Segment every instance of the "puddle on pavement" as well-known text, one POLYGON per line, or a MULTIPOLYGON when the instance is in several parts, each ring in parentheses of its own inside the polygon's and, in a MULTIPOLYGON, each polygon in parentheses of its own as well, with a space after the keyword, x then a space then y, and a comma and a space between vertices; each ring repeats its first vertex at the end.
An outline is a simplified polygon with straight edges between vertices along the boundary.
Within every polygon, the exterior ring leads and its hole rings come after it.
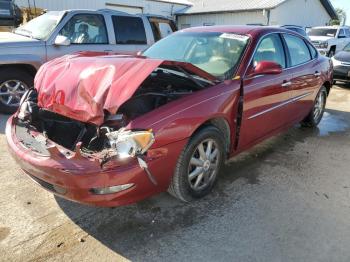
POLYGON ((321 121, 318 126, 320 136, 327 136, 331 134, 331 133, 342 132, 346 131, 349 127, 349 126, 341 116, 332 114, 328 112, 325 112, 321 121))

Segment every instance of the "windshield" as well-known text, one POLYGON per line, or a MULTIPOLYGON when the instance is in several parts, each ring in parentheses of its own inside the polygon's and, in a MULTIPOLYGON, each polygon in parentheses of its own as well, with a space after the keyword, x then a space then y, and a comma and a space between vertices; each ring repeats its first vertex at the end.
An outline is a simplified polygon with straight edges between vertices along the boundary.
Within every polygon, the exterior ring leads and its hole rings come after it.
POLYGON ((249 37, 242 35, 228 33, 210 32, 180 32, 171 35, 159 41, 144 52, 143 55, 147 57, 174 61, 187 62, 192 64, 222 80, 231 78, 238 64, 247 44, 249 37))
POLYGON ((324 36, 335 37, 336 33, 337 33, 337 29, 318 28, 312 28, 308 33, 309 36, 324 36))
POLYGON ((14 30, 14 33, 22 35, 41 40, 47 39, 60 21, 65 12, 64 12, 52 11, 54 12, 49 12, 38 17, 21 26, 14 30))

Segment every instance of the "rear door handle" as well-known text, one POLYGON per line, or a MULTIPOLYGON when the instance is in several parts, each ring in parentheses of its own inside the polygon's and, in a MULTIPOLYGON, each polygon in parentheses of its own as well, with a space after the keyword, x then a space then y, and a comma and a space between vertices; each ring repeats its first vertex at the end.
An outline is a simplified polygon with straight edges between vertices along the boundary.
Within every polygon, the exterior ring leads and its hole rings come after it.
POLYGON ((314 75, 316 77, 317 77, 321 76, 321 72, 316 71, 314 75))
POLYGON ((283 87, 288 87, 292 85, 292 82, 290 81, 283 81, 282 86, 283 87))

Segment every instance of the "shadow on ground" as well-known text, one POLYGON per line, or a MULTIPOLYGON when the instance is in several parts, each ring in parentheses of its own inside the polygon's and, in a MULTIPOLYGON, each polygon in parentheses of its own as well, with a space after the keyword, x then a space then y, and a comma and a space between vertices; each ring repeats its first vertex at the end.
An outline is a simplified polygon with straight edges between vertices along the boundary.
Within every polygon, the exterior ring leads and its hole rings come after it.
MULTIPOLYGON (((309 129, 298 126, 291 128, 288 132, 268 140, 249 151, 240 155, 229 161, 222 171, 218 183, 212 193, 203 199, 192 203, 182 203, 165 193, 130 206, 114 208, 101 208, 89 207, 78 204, 56 197, 56 201, 62 210, 79 226, 90 235, 114 251, 132 260, 139 249, 150 247, 150 243, 163 238, 168 234, 175 234, 180 231, 208 219, 210 215, 220 216, 226 211, 225 206, 232 205, 240 200, 241 191, 249 185, 259 187, 259 171, 265 161, 269 161, 270 165, 281 165, 285 166, 300 165, 300 161, 308 161, 292 154, 296 143, 303 143, 305 139, 318 136, 327 136, 332 134, 347 131, 349 123, 344 120, 348 116, 343 112, 328 110, 318 129, 309 129)), ((215 229, 209 233, 215 236, 215 229)))

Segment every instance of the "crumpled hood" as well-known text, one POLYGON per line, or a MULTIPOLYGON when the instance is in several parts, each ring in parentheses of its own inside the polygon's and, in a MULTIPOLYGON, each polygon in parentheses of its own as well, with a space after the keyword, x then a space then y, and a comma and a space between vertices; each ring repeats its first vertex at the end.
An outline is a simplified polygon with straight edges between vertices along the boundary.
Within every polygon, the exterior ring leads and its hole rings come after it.
POLYGON ((84 122, 89 122, 100 126, 104 121, 104 111, 108 111, 112 114, 116 113, 119 107, 131 97, 146 78, 161 64, 171 66, 171 65, 180 66, 186 70, 212 81, 216 78, 189 63, 167 61, 134 56, 112 55, 107 55, 103 53, 86 52, 73 55, 68 55, 51 61, 43 65, 38 72, 35 79, 35 87, 39 93, 38 102, 39 106, 53 112, 84 122))

